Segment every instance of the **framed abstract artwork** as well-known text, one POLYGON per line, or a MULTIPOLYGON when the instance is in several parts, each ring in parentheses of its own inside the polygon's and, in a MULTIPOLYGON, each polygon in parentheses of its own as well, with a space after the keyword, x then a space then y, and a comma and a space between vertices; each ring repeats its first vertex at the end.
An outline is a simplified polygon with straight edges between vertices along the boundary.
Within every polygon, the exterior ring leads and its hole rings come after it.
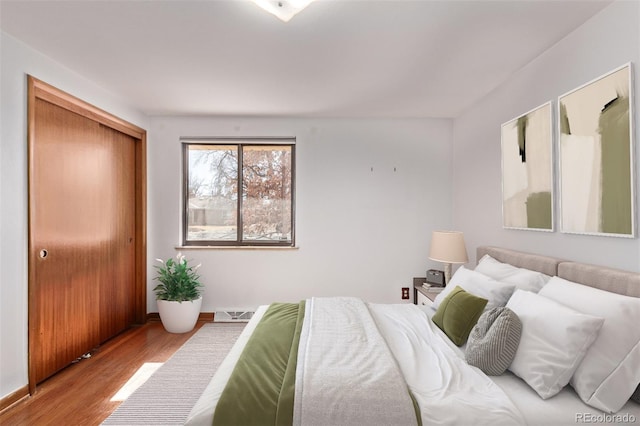
POLYGON ((635 221, 634 156, 632 114, 633 105, 632 92, 632 64, 629 63, 559 97, 558 102, 559 146, 559 181, 561 220, 561 232, 569 233, 627 237, 635 237, 635 221))
POLYGON ((502 196, 503 228, 544 231, 554 231, 553 213, 554 209, 553 180, 552 103, 548 102, 524 114, 505 123, 501 127, 502 175, 502 196))

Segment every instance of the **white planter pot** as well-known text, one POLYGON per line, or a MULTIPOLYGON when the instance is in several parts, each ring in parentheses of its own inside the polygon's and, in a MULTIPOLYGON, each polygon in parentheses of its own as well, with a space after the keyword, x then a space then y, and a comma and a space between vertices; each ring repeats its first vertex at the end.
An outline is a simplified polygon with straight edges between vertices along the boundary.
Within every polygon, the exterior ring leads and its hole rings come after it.
POLYGON ((171 333, 185 333, 191 331, 194 327, 198 319, 202 302, 202 297, 195 300, 179 302, 175 301, 157 300, 159 314, 163 325, 166 330, 171 333))

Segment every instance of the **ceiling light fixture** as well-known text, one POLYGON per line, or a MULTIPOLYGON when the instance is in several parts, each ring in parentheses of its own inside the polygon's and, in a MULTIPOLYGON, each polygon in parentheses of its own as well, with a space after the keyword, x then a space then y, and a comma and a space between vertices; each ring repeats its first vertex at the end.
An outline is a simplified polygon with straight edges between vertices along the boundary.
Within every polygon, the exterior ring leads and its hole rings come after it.
POLYGON ((283 21, 287 22, 302 10, 310 4, 314 0, 251 0, 263 9, 274 15, 283 21))

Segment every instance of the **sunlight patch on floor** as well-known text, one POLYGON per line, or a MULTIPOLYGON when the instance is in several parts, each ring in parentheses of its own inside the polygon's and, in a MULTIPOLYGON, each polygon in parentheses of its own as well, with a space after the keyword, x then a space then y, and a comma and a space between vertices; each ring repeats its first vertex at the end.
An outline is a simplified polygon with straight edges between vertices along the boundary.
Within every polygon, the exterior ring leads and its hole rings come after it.
POLYGON ((117 392, 111 399, 110 402, 124 401, 137 389, 148 380, 151 376, 163 363, 144 363, 117 392))

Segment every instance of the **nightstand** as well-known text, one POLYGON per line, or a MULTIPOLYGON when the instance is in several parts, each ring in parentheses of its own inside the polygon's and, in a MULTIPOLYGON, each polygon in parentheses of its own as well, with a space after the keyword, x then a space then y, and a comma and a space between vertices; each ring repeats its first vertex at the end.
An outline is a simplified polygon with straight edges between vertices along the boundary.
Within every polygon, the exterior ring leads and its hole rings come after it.
POLYGON ((428 291, 421 285, 426 282, 426 278, 413 278, 414 296, 413 302, 417 305, 430 306, 440 292, 428 291))

